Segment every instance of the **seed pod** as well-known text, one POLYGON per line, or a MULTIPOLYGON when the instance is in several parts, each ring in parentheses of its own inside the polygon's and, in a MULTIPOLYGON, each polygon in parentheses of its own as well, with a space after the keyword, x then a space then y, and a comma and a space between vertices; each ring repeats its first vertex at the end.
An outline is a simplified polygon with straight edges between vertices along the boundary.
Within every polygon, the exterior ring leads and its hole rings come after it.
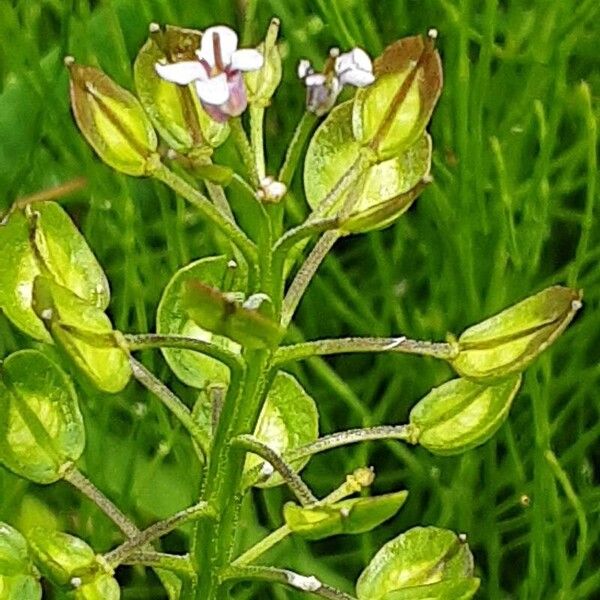
POLYGON ((39 575, 31 560, 26 540, 17 530, 0 521, 0 595, 5 600, 41 600, 42 590, 39 580, 39 575))
POLYGON ((31 306, 33 282, 36 276, 43 272, 88 302, 104 309, 108 306, 110 295, 108 283, 103 271, 87 243, 68 215, 59 204, 52 202, 40 202, 26 207, 24 211, 16 210, 12 212, 5 223, 0 225, 0 251, 4 259, 0 264, 0 306, 13 324, 35 338, 50 343, 50 337, 31 306))
POLYGON ((284 517, 286 524, 293 532, 311 540, 316 540, 340 534, 355 534, 367 532, 373 529, 396 514, 407 498, 408 492, 402 491, 395 493, 370 497, 361 497, 344 500, 331 505, 322 505, 301 507, 293 503, 286 503, 284 507, 284 517))
POLYGON ((98 69, 77 64, 71 56, 64 61, 69 69, 70 79, 71 107, 77 123, 84 136, 102 160, 114 169, 133 176, 145 175, 149 167, 149 160, 157 150, 157 138, 151 123, 138 100, 129 92, 115 83, 108 76, 98 69))
POLYGON ((581 306, 581 291, 559 286, 554 286, 526 299, 490 318, 466 330, 458 339, 458 356, 449 362, 461 376, 475 380, 493 381, 524 370, 540 354, 563 332, 581 306))
POLYGON ((334 109, 317 130, 308 147, 304 170, 304 182, 307 200, 315 213, 322 217, 340 215, 340 229, 349 233, 365 232, 390 225, 409 208, 428 182, 432 151, 431 138, 425 133, 411 146, 391 158, 369 166, 348 190, 341 194, 337 202, 330 204, 329 199, 350 165, 355 164, 360 157, 360 144, 352 137, 352 102, 345 102, 334 109))
POLYGON ((473 596, 479 585, 479 580, 473 578, 473 557, 464 539, 451 531, 434 527, 415 527, 398 536, 386 544, 380 549, 360 576, 356 588, 358 600, 467 600, 473 596), (459 587, 461 595, 452 596, 448 594, 448 586, 451 590, 459 587), (467 582, 465 589, 460 590, 459 582, 467 582), (452 582, 446 586, 439 586, 445 582, 452 582), (427 588, 429 595, 423 592, 423 588, 427 588))
POLYGON ((96 555, 91 547, 84 541, 74 536, 58 531, 54 531, 41 528, 35 528, 30 531, 28 536, 30 545, 36 561, 44 575, 56 585, 71 588, 73 597, 78 600, 119 600, 120 592, 118 584, 112 576, 112 570, 101 557, 96 555))
POLYGON ((171 83, 158 76, 155 64, 164 62, 173 63, 185 60, 198 60, 195 51, 200 48, 201 32, 168 25, 164 31, 154 23, 150 27, 150 37, 139 52, 134 65, 134 74, 135 86, 141 103, 157 130, 170 147, 183 154, 193 153, 196 158, 205 158, 212 153, 211 148, 221 145, 228 138, 229 126, 225 123, 217 123, 204 110, 192 86, 182 86, 171 83))
POLYGON ((263 107, 269 106, 271 99, 277 88, 282 78, 282 71, 281 56, 277 44, 280 23, 278 18, 273 18, 269 26, 265 40, 259 45, 258 50, 264 55, 264 62, 262 67, 257 70, 248 72, 244 75, 248 94, 248 102, 263 107))
POLYGON ((114 330, 109 319, 102 310, 85 302, 66 288, 45 277, 38 276, 34 281, 33 296, 33 307, 37 314, 45 323, 53 338, 83 373, 100 389, 110 393, 120 392, 128 382, 131 374, 128 355, 117 343, 114 330))
POLYGON ((71 463, 79 458, 83 451, 85 443, 85 432, 76 394, 71 382, 65 373, 42 353, 34 350, 22 350, 11 355, 3 362, 0 383, 0 421, 3 425, 0 434, 0 462, 16 473, 37 483, 47 484, 59 480, 71 463))
POLYGON ((461 453, 480 445, 489 439, 499 428, 507 418, 513 400, 520 387, 521 375, 515 375, 495 385, 489 386, 480 384, 464 379, 454 379, 434 389, 416 404, 410 412, 410 422, 415 428, 415 437, 417 442, 434 454, 449 455, 461 453))
POLYGON ((358 90, 354 100, 352 122, 354 137, 362 145, 369 145, 382 160, 394 156, 414 144, 422 135, 440 95, 442 86, 442 69, 440 57, 433 44, 433 35, 428 38, 421 36, 404 38, 387 47, 383 54, 374 61, 375 82, 371 85, 358 90))

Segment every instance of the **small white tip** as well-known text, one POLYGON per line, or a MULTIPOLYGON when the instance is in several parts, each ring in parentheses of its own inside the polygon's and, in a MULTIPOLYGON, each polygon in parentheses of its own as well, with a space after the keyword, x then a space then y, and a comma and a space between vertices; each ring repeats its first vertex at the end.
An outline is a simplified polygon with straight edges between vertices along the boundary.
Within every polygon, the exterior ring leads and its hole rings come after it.
POLYGON ((428 37, 429 37, 434 40, 438 38, 439 33, 437 29, 436 28, 432 28, 428 30, 428 37))
POLYGON ((158 23, 154 22, 151 22, 149 26, 149 32, 152 33, 157 33, 161 31, 160 25, 158 23))

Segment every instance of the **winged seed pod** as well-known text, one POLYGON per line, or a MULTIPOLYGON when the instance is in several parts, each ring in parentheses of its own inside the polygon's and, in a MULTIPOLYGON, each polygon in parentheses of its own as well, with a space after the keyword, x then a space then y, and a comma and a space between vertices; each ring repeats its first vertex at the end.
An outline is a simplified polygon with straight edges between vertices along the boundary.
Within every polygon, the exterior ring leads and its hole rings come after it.
POLYGON ((354 100, 352 124, 355 139, 363 146, 369 146, 380 159, 390 158, 415 143, 422 135, 440 95, 443 83, 441 59, 433 43, 438 32, 431 30, 428 37, 418 36, 404 38, 387 47, 381 56, 374 61, 375 82, 371 85, 358 90, 354 100))
POLYGON ((380 549, 360 576, 356 588, 358 600, 467 600, 473 597, 479 586, 479 580, 473 577, 474 564, 471 552, 463 536, 457 536, 454 532, 436 527, 415 527, 388 542, 380 549))
POLYGON ((408 495, 407 491, 402 491, 385 495, 347 499, 331 505, 321 505, 301 507, 292 502, 284 504, 284 517, 286 524, 292 532, 311 540, 317 540, 340 534, 357 534, 366 532, 371 530, 392 517, 400 510, 408 495))
POLYGON ((69 68, 71 105, 75 119, 79 128, 88 142, 104 162, 118 171, 135 176, 145 175, 151 167, 151 159, 156 152, 158 143, 152 124, 138 100, 128 91, 118 85, 99 69, 77 64, 73 57, 67 57, 64 64, 69 68))
POLYGON ((518 391, 521 383, 521 375, 515 375, 493 386, 479 384, 462 378, 452 380, 434 389, 418 402, 410 413, 410 424, 414 426, 415 441, 434 454, 443 455, 459 454, 482 444, 494 435, 507 418, 512 402, 518 391))
POLYGON ((42 596, 42 590, 39 580, 39 574, 32 562, 26 540, 18 531, 4 522, 0 522, 0 597, 6 600, 40 600, 42 596))
POLYGON ((39 566, 44 575, 56 585, 72 589, 72 596, 77 600, 117 600, 121 597, 118 582, 112 577, 113 571, 100 556, 96 555, 91 547, 84 541, 74 536, 58 531, 53 531, 43 528, 33 528, 28 535, 29 544, 39 566))
POLYGON ((33 307, 36 313, 44 322, 52 337, 75 364, 92 382, 97 388, 110 393, 116 393, 122 390, 128 382, 131 374, 128 354, 119 346, 110 320, 102 310, 82 300, 72 292, 49 278, 39 276, 34 280, 33 293, 33 307))
POLYGON ((10 355, 2 364, 0 383, 0 462, 15 473, 37 483, 48 484, 61 479, 69 465, 81 456, 85 443, 85 432, 76 394, 70 379, 55 363, 36 350, 23 350, 10 355))
POLYGON ((457 342, 458 354, 450 363, 461 376, 475 380, 493 381, 522 371, 550 345, 566 328, 582 305, 582 291, 560 286, 552 286, 528 298, 463 332, 457 342))

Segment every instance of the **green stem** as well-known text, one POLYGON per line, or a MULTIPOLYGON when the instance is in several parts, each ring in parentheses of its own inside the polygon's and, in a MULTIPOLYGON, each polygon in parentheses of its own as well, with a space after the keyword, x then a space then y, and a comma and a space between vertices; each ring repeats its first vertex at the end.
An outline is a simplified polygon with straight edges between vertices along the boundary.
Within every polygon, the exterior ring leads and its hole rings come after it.
POLYGON ((335 433, 320 438, 314 442, 289 451, 284 454, 286 461, 292 461, 307 457, 336 448, 360 442, 379 440, 389 440, 394 439, 410 443, 414 443, 414 428, 410 425, 383 425, 367 428, 358 428, 335 433))
POLYGON ((266 177, 266 171, 264 145, 264 115, 265 109, 261 106, 252 103, 249 110, 250 116, 251 146, 254 158, 255 170, 259 183, 266 177))
POLYGON ((125 334, 123 337, 129 350, 131 351, 155 348, 173 348, 184 349, 200 353, 215 359, 221 362, 233 372, 241 373, 244 368, 244 364, 240 356, 220 346, 205 341, 190 337, 172 334, 125 334))
POLYGON ((112 520, 115 524, 129 539, 139 535, 140 531, 135 524, 90 481, 74 465, 64 474, 64 479, 72 485, 95 504, 103 512, 112 520))
POLYGON ((301 153, 309 136, 317 122, 318 118, 314 113, 306 111, 301 118, 295 130, 287 151, 284 162, 279 173, 278 179, 288 187, 292 180, 296 169, 299 163, 301 153))
POLYGON ((197 208, 208 222, 215 226, 231 240, 239 249, 250 266, 255 265, 257 258, 256 246, 240 228, 237 224, 228 218, 207 198, 195 188, 161 163, 152 173, 154 177, 165 183, 197 208))
POLYGON ((272 532, 233 561, 232 565, 237 566, 247 565, 253 562, 292 533, 291 529, 286 525, 283 526, 272 532))
POLYGON ((205 502, 200 502, 197 504, 187 508, 165 519, 154 524, 128 540, 108 553, 103 556, 106 562, 113 568, 123 563, 133 554, 151 542, 161 537, 176 528, 186 523, 206 517, 209 518, 216 518, 216 511, 205 502))
POLYGON ((174 415, 186 429, 194 440, 202 450, 206 457, 209 452, 209 447, 205 434, 200 427, 194 420, 190 411, 180 399, 168 388, 139 362, 130 356, 130 363, 134 377, 145 387, 155 395, 174 415))
POLYGON ((432 357, 445 360, 450 360, 455 358, 457 351, 454 345, 448 343, 412 340, 402 336, 388 338, 358 337, 318 340, 280 347, 275 354, 274 366, 315 356, 349 353, 359 353, 384 352, 414 354, 432 357))
POLYGON ((318 501, 309 488, 289 464, 275 451, 252 435, 244 434, 233 439, 232 444, 240 447, 261 457, 277 471, 281 476, 302 505, 309 505, 317 503, 318 501))
POLYGON ((149 566, 158 569, 165 569, 189 577, 197 576, 193 569, 188 555, 184 555, 180 556, 157 552, 147 551, 137 551, 130 555, 122 564, 127 565, 140 565, 149 566))
POLYGON ((283 303, 281 319, 281 323, 284 328, 288 326, 299 303, 315 273, 322 262, 335 243, 342 235, 340 231, 327 231, 319 240, 295 276, 285 296, 283 303))
POLYGON ((249 142, 240 117, 230 119, 229 121, 232 138, 241 157, 253 185, 258 189, 259 184, 259 180, 254 159, 254 153, 252 147, 249 142))
POLYGON ((202 499, 210 504, 219 508, 220 513, 218 522, 205 520, 200 522, 195 534, 193 560, 195 569, 203 574, 196 591, 195 600, 225 600, 224 591, 220 589, 219 571, 231 562, 238 526, 242 495, 239 491, 246 453, 241 448, 231 447, 231 440, 239 435, 253 432, 270 383, 269 370, 271 354, 262 350, 246 351, 246 369, 239 394, 229 389, 214 435, 210 457, 205 473, 202 499))
POLYGON ((314 576, 307 577, 287 569, 282 569, 271 567, 247 566, 231 566, 222 572, 221 581, 251 580, 266 581, 282 584, 298 591, 309 593, 315 596, 332 600, 356 600, 356 598, 323 583, 314 576))

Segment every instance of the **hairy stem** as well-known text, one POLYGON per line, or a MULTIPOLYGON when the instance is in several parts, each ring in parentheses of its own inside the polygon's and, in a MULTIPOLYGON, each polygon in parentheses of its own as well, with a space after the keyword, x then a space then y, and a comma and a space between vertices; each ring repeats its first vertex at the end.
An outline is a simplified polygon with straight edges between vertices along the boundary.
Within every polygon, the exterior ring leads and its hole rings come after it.
POLYGON ((182 178, 162 164, 153 171, 152 175, 166 184, 196 207, 207 221, 216 227, 223 233, 237 246, 250 266, 256 264, 257 253, 256 246, 238 226, 238 225, 226 216, 205 196, 182 178))
POLYGON ((296 169, 300 161, 300 156, 308 138, 317 123, 318 117, 313 113, 305 111, 302 116, 295 130, 287 150, 284 162, 279 173, 278 180, 282 182, 289 187, 294 175, 296 169))
POLYGON ((252 183, 257 189, 259 184, 259 179, 254 159, 254 155, 252 147, 248 139, 240 117, 236 117, 229 120, 232 138, 245 166, 252 183))
POLYGON ((259 183, 265 178, 266 174, 264 143, 264 113, 265 111, 263 107, 252 104, 249 111, 250 115, 251 146, 254 158, 255 170, 259 183))
POLYGON ((165 519, 154 524, 128 540, 108 553, 103 556, 107 563, 113 568, 122 563, 133 554, 151 542, 168 533, 174 529, 186 523, 203 518, 216 518, 216 511, 205 502, 199 502, 199 503, 181 511, 165 519))
POLYGON ((174 348, 190 350, 208 356, 217 360, 224 364, 233 372, 240 373, 244 368, 244 364, 240 356, 222 347, 212 343, 186 336, 171 334, 150 334, 126 334, 123 336, 128 348, 130 351, 156 348, 174 348))
POLYGON ((121 563, 127 565, 140 565, 149 566, 158 569, 165 569, 188 577, 197 575, 193 569, 188 555, 180 555, 182 556, 150 551, 136 551, 130 555, 121 563))
POLYGON ((168 388, 139 362, 130 356, 130 363, 134 377, 145 387, 155 395, 173 414, 178 419, 201 449, 206 457, 209 451, 208 442, 204 433, 197 423, 194 420, 190 411, 180 399, 168 388))
POLYGON ((282 569, 271 567, 247 566, 231 566, 222 573, 221 581, 251 580, 268 581, 285 585, 293 589, 311 594, 317 597, 324 598, 331 600, 356 600, 354 597, 323 583, 314 576, 307 577, 287 569, 282 569))
POLYGON ((291 466, 287 464, 279 454, 271 448, 253 436, 248 434, 243 434, 233 439, 232 444, 240 447, 259 456, 265 460, 280 474, 290 489, 294 494, 302 505, 308 505, 316 503, 318 501, 309 488, 291 466))
POLYGON ((454 358, 457 352, 454 346, 449 343, 434 342, 409 339, 403 336, 388 338, 358 337, 318 340, 280 347, 275 356, 274 362, 275 366, 289 362, 317 356, 347 353, 357 353, 386 352, 422 355, 447 360, 454 358))

